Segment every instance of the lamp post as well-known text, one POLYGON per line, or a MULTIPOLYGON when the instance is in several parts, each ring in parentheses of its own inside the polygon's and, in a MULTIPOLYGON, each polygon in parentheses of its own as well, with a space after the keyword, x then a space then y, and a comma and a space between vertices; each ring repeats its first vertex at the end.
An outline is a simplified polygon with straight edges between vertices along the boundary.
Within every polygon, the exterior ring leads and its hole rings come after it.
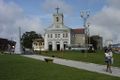
POLYGON ((89 16, 90 12, 88 11, 81 11, 80 15, 84 22, 83 27, 84 25, 85 33, 85 47, 89 48, 88 47, 88 43, 89 37, 89 28, 88 30, 89 24, 87 24, 87 19, 88 19, 90 15, 89 16))
POLYGON ((90 29, 90 23, 87 23, 87 31, 88 35, 87 33, 88 37, 88 47, 90 43, 90 32, 89 27, 90 29))

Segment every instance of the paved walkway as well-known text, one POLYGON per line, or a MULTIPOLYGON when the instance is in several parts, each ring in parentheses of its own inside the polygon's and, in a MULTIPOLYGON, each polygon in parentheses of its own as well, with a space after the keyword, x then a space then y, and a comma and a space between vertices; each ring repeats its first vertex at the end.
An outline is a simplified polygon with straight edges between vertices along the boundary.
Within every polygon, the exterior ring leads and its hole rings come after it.
POLYGON ((120 77, 120 68, 114 67, 112 67, 112 73, 107 72, 105 71, 106 67, 106 65, 102 65, 91 63, 82 62, 78 61, 71 60, 56 58, 49 57, 38 55, 24 55, 22 56, 32 58, 44 61, 44 58, 49 58, 54 59, 53 62, 54 63, 58 64, 72 67, 80 69, 82 69, 94 72, 106 74, 108 75, 120 77))

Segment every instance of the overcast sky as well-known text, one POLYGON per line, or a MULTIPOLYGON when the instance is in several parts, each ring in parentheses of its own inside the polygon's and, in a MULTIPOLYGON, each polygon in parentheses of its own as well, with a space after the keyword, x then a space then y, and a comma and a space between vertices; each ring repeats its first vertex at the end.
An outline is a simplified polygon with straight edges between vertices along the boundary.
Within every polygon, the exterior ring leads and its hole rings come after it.
MULTIPOLYGON (((22 34, 23 33, 27 31, 36 31, 37 33, 44 34, 44 29, 51 25, 52 23, 52 14, 56 12, 55 9, 58 5, 60 8, 60 13, 61 11, 64 15, 64 24, 69 27, 72 28, 82 28, 83 26, 83 20, 84 19, 80 18, 80 12, 83 11, 90 11, 90 16, 88 20, 88 21, 90 24, 90 31, 91 35, 95 35, 96 34, 102 36, 104 41, 107 40, 111 39, 115 43, 116 43, 120 42, 120 4, 120 0, 0 0, 0 37, 10 39, 17 41, 17 46, 20 46, 19 45, 18 43, 19 39, 19 33, 18 28, 21 27, 22 34)), ((18 47, 16 48, 18 49, 20 47, 18 47)))

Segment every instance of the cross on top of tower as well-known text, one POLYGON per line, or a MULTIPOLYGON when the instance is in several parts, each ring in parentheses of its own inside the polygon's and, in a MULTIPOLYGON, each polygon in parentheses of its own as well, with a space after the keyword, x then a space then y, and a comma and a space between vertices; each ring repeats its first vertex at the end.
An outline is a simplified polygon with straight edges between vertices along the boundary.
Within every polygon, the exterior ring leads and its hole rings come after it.
POLYGON ((58 6, 56 9, 57 12, 57 14, 60 8, 58 6))

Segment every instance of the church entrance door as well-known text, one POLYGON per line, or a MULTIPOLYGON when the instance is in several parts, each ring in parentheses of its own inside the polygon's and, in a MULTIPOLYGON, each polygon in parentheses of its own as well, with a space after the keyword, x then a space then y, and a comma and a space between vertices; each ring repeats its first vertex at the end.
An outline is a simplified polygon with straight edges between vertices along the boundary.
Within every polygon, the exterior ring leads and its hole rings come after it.
POLYGON ((49 50, 52 51, 52 46, 53 45, 49 44, 49 50))
POLYGON ((57 51, 60 51, 60 44, 57 44, 57 51))
POLYGON ((60 51, 60 43, 58 42, 56 43, 57 51, 60 51))
POLYGON ((65 50, 67 46, 67 42, 64 42, 64 50, 65 50))
POLYGON ((51 52, 52 50, 52 42, 49 42, 48 44, 48 48, 51 52))
POLYGON ((65 43, 64 46, 64 50, 65 50, 67 45, 65 43))

